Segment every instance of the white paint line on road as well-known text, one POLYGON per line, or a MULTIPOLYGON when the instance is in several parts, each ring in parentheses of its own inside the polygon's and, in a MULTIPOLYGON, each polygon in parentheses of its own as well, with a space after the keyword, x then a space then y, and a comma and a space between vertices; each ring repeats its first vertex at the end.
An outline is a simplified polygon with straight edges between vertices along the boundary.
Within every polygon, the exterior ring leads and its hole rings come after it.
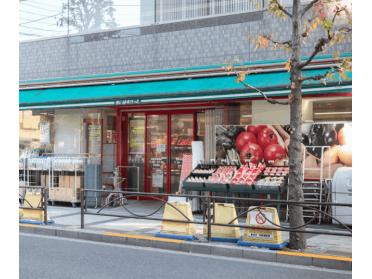
POLYGON ((155 250, 160 253, 169 254, 173 254, 187 256, 206 258, 227 261, 247 263, 247 262, 265 266, 269 265, 274 266, 290 268, 292 269, 307 270, 332 273, 339 274, 352 274, 351 271, 338 270, 323 268, 312 266, 306 266, 290 264, 271 262, 267 262, 255 260, 238 258, 227 257, 223 256, 211 255, 192 253, 162 249, 150 247, 145 247, 135 246, 127 244, 115 244, 102 242, 98 242, 87 240, 66 238, 54 236, 32 234, 21 232, 19 234, 20 236, 40 238, 44 238, 63 241, 77 242, 95 245, 99 245, 115 247, 119 248, 139 250, 148 251, 153 251, 155 250))

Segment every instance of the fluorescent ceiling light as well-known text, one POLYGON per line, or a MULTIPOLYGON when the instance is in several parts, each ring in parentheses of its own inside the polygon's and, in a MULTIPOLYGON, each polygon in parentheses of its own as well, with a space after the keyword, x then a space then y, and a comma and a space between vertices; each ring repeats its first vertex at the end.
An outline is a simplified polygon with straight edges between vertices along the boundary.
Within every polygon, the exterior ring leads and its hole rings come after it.
POLYGON ((251 115, 243 115, 240 117, 245 118, 251 118, 253 116, 251 115))

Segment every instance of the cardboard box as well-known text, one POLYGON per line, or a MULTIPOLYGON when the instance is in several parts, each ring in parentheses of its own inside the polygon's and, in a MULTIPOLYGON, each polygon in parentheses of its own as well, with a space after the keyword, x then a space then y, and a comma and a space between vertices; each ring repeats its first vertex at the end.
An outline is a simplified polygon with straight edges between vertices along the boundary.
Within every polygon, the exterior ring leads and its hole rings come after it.
POLYGON ((59 187, 67 188, 70 187, 70 176, 60 175, 59 178, 59 187))
POLYGON ((79 201, 79 189, 76 189, 76 192, 73 188, 69 187, 70 188, 64 187, 57 187, 53 189, 53 195, 52 193, 53 198, 50 197, 50 199, 55 201, 70 202, 75 202, 79 201))
POLYGON ((71 188, 75 187, 76 184, 76 188, 81 188, 83 184, 83 177, 81 176, 70 176, 69 179, 69 183, 71 188))

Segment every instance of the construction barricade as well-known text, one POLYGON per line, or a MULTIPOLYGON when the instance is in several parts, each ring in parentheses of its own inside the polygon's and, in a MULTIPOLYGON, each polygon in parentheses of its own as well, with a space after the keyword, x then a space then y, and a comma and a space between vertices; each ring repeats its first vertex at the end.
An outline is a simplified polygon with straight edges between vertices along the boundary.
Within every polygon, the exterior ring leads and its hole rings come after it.
POLYGON ((27 224, 44 224, 53 223, 53 221, 47 219, 47 190, 43 187, 39 187, 25 186, 21 188, 27 189, 22 197, 22 205, 19 210, 19 222, 27 224))
MULTIPOLYGON (((214 223, 224 224, 239 225, 235 208, 235 204, 225 203, 215 203, 211 213, 213 215, 214 223)), ((211 225, 211 240, 214 241, 232 242, 236 242, 240 239, 241 235, 239 227, 229 227, 225 226, 211 225)), ((208 235, 208 226, 209 225, 205 224, 203 230, 204 235, 208 235)))
POLYGON ((174 202, 168 202, 165 206, 163 216, 164 221, 162 221, 161 226, 161 231, 154 236, 160 237, 177 239, 188 240, 196 240, 196 235, 195 237, 196 231, 195 224, 187 222, 193 222, 193 217, 190 202, 185 202, 176 201, 174 202), (176 222, 170 221, 168 220, 175 220, 176 222), (184 221, 182 222, 177 222, 178 221, 184 221))
POLYGON ((280 221, 278 216, 277 209, 272 207, 249 207, 246 222, 247 226, 261 227, 264 229, 256 229, 248 228, 244 230, 243 237, 238 241, 238 245, 245 246, 251 246, 262 247, 272 249, 281 249, 288 245, 288 243, 283 241, 282 232, 277 230, 270 230, 270 228, 278 228, 274 225, 280 225, 280 221))

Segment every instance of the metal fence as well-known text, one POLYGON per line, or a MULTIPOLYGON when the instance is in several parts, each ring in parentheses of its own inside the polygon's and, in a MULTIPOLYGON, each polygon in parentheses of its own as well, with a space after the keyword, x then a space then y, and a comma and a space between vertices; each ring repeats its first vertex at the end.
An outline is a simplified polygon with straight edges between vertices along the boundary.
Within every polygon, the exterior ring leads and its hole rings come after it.
MULTIPOLYGON (((230 197, 206 195, 172 194, 117 191, 97 190, 81 189, 81 228, 85 227, 85 215, 91 215, 111 217, 142 219, 156 221, 166 221, 178 223, 197 224, 207 226, 207 239, 211 241, 211 226, 240 227, 238 228, 296 232, 310 234, 318 234, 344 236, 352 236, 352 229, 333 216, 326 212, 321 212, 337 222, 342 228, 341 230, 333 231, 321 229, 306 229, 312 220, 308 221, 303 225, 298 227, 289 227, 275 224, 266 217, 264 213, 260 211, 263 207, 282 205, 292 207, 312 208, 317 213, 320 205, 327 206, 352 207, 352 204, 347 203, 315 202, 302 202, 286 200, 259 199, 255 198, 230 197), (252 207, 247 208, 238 214, 236 218, 227 223, 215 223, 215 217, 212 213, 212 209, 215 208, 215 204, 221 200, 228 202, 234 203, 238 201, 259 204, 252 207), (178 209, 168 202, 168 197, 174 197, 183 198, 187 200, 200 199, 202 204, 203 220, 199 221, 191 220, 178 209), (147 214, 137 214, 128 208, 128 199, 134 198, 143 197, 152 200, 162 202, 160 206, 152 212, 147 214), (232 223, 240 217, 246 216, 251 210, 258 210, 261 214, 272 226, 271 228, 236 224, 232 223), (88 209, 86 203, 87 192, 97 192, 116 195, 116 198, 105 204, 100 209, 88 209), (184 217, 184 220, 166 219, 154 216, 157 213, 167 204, 172 207, 184 217), (118 201, 127 214, 120 214, 106 213, 105 209, 118 201)), ((314 220, 318 215, 314 214, 314 220)))

